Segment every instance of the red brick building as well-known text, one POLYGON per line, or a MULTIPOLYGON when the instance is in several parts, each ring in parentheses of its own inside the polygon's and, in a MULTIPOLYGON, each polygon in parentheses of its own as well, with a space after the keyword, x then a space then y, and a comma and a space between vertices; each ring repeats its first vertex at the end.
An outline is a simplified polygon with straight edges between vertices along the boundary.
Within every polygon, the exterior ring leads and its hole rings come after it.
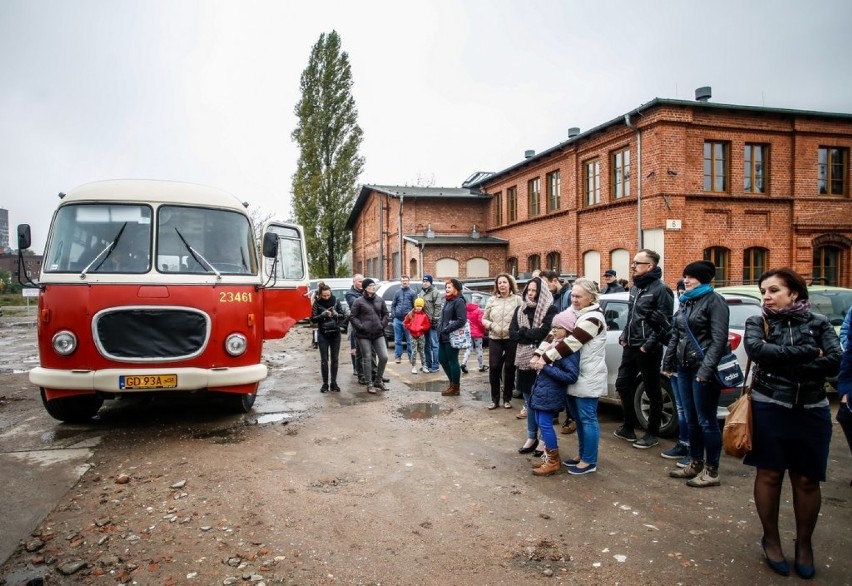
POLYGON ((604 269, 615 268, 620 277, 629 277, 629 262, 640 246, 660 252, 666 281, 673 285, 685 264, 704 257, 717 265, 717 284, 752 282, 766 268, 789 265, 805 276, 827 283, 852 288, 852 177, 848 158, 852 144, 852 115, 662 99, 657 99, 586 132, 575 132, 566 141, 496 173, 475 176, 459 189, 364 186, 346 225, 353 233, 353 269, 386 279, 398 274, 400 249, 405 271, 415 276, 427 271, 441 277, 479 278, 486 269, 489 277, 505 269, 520 275, 541 267, 598 278, 604 269))

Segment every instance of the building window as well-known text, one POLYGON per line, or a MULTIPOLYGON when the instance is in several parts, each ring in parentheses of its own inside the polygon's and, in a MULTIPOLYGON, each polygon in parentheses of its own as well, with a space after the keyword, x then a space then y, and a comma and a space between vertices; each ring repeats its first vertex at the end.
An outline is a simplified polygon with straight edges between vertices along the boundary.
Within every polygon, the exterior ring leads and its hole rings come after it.
POLYGON ((612 180, 613 197, 617 199, 630 196, 630 153, 629 149, 623 149, 614 153, 612 159, 612 171, 613 175, 612 180))
POLYGON ((552 212, 560 209, 561 203, 561 180, 560 171, 557 170, 547 175, 548 197, 548 212, 552 212))
POLYGON ((546 268, 561 274, 561 257, 560 253, 556 252, 552 252, 547 255, 546 260, 546 268))
POLYGON ((585 164, 585 189, 587 205, 594 205, 600 203, 600 160, 595 160, 585 164))
POLYGON ((759 276, 766 271, 768 254, 768 250, 763 248, 755 247, 744 250, 743 263, 743 284, 757 284, 759 276))
POLYGON ((507 205, 508 221, 512 222, 517 220, 517 187, 512 187, 507 190, 507 205))
POLYGON ((830 246, 822 246, 814 249, 813 262, 812 279, 814 284, 830 286, 838 286, 839 280, 838 268, 840 264, 840 249, 830 246))
POLYGON ((515 277, 517 276, 518 272, 518 259, 515 257, 511 257, 507 259, 506 266, 506 272, 515 277))
POLYGON ((503 224, 502 194, 502 192, 498 192, 493 198, 495 209, 495 213, 494 217, 495 221, 495 226, 499 226, 503 224))
POLYGON ((540 178, 536 178, 528 181, 528 189, 529 217, 537 217, 540 213, 540 178))
POLYGON ((757 144, 746 144, 744 152, 744 191, 747 193, 767 193, 767 184, 768 146, 757 144))
POLYGON ((727 192, 729 182, 728 178, 729 170, 729 147, 728 143, 720 142, 711 142, 709 141, 704 143, 704 191, 711 192, 727 192))
POLYGON ((822 147, 818 149, 818 192, 822 195, 839 195, 841 196, 845 194, 845 181, 847 162, 847 149, 822 147))
POLYGON ((726 285, 728 280, 728 265, 729 253, 728 249, 720 247, 713 247, 704 249, 704 259, 713 263, 716 269, 714 285, 719 286, 726 285))
POLYGON ((528 258, 528 270, 530 273, 536 270, 541 270, 540 261, 540 255, 530 255, 528 258))

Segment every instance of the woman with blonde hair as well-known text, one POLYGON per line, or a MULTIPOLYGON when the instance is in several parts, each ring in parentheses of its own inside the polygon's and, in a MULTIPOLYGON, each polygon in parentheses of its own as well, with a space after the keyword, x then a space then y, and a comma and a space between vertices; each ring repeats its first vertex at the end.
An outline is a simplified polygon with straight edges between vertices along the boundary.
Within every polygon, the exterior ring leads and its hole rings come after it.
POLYGON ((491 402, 487 409, 495 409, 500 405, 502 381, 502 403, 504 408, 512 409, 511 399, 515 386, 515 358, 517 343, 510 338, 509 329, 515 312, 522 302, 514 279, 509 273, 501 273, 496 276, 492 295, 487 302, 482 318, 482 322, 488 337, 489 363, 489 378, 491 394, 491 402))

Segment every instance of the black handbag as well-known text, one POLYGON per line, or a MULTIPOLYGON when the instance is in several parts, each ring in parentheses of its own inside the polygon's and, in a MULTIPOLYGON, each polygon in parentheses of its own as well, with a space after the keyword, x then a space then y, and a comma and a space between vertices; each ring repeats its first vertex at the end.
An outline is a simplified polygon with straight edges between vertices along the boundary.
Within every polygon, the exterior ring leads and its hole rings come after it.
MULTIPOLYGON (((723 388, 734 388, 742 386, 745 382, 745 376, 734 353, 731 351, 723 355, 716 367, 714 373, 716 382, 723 388)), ((689 313, 687 309, 685 312, 684 321, 685 328, 694 344, 702 361, 704 357, 704 352, 689 327, 688 320, 689 313)))

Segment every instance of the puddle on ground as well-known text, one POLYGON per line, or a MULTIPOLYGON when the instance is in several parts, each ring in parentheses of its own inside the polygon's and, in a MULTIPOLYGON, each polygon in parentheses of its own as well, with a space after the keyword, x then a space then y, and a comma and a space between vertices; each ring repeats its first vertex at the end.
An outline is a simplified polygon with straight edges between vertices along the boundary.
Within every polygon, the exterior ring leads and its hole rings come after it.
POLYGON ((191 437, 194 439, 212 439, 215 444, 233 444, 240 443, 245 439, 243 430, 236 428, 227 428, 225 429, 218 429, 194 433, 191 437))
POLYGON ((451 408, 443 407, 437 403, 416 403, 406 407, 402 407, 397 410, 405 419, 418 420, 428 419, 449 414, 453 411, 451 408))
POLYGON ((412 390, 432 392, 437 392, 439 393, 446 389, 448 385, 448 380, 436 380, 424 382, 410 382, 409 386, 412 390))
POLYGON ((269 413, 258 416, 255 423, 259 424, 276 423, 282 421, 291 417, 291 414, 285 413, 269 413))
MULTIPOLYGON (((470 397, 477 401, 484 401, 491 402, 491 398, 490 389, 485 390, 481 390, 473 391, 468 393, 470 397)), ((464 387, 462 390, 464 391, 464 387)))

